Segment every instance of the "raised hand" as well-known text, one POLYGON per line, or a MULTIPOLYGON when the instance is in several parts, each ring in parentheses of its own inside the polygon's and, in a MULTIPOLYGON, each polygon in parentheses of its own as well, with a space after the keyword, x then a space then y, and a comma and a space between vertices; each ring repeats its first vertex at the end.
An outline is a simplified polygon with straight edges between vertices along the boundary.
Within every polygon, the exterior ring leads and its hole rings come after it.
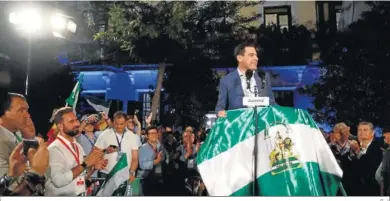
POLYGON ((96 165, 99 161, 103 159, 104 154, 102 150, 94 148, 91 152, 87 157, 85 161, 85 162, 89 168, 90 167, 96 165))
POLYGON ((95 171, 96 170, 100 170, 104 169, 107 165, 108 164, 108 160, 106 159, 102 160, 99 160, 94 166, 95 171))
POLYGON ((45 143, 43 139, 37 137, 37 138, 39 142, 39 146, 37 150, 35 149, 31 149, 31 147, 28 151, 28 160, 30 161, 31 171, 41 175, 44 175, 49 165, 49 154, 46 143, 45 143))
POLYGON ((10 176, 14 177, 22 175, 24 170, 25 165, 27 161, 27 159, 24 155, 22 151, 23 147, 23 143, 19 143, 12 152, 9 158, 9 165, 8 176, 10 176))

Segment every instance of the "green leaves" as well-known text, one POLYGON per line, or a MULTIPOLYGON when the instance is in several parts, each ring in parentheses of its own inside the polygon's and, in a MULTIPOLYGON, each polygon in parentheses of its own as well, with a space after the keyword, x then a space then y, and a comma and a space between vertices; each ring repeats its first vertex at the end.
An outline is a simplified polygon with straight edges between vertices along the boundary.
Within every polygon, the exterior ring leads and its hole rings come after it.
MULTIPOLYGON (((217 80, 210 68, 216 66, 232 66, 236 65, 235 59, 232 55, 234 47, 243 40, 238 36, 249 27, 250 20, 243 23, 244 17, 239 16, 239 9, 250 4, 246 2, 218 2, 208 1, 204 2, 188 1, 179 2, 175 1, 160 1, 156 2, 138 1, 117 2, 109 10, 109 26, 107 32, 95 34, 94 40, 103 40, 108 50, 115 53, 124 51, 129 58, 125 59, 115 58, 121 62, 134 63, 159 63, 163 61, 175 65, 166 69, 166 78, 163 84, 164 88, 169 95, 167 103, 173 107, 177 115, 181 117, 181 124, 200 125, 206 112, 214 110, 217 94, 217 80)), ((250 5, 259 4, 253 2, 250 5)))
POLYGON ((313 113, 317 121, 325 121, 331 124, 341 121, 345 121, 353 125, 357 123, 361 120, 368 120, 379 126, 388 125, 387 116, 390 111, 388 106, 390 103, 390 88, 388 80, 388 76, 390 72, 389 63, 390 47, 384 44, 390 44, 389 36, 390 32, 387 23, 389 20, 387 16, 390 16, 390 7, 383 2, 376 2, 373 10, 368 12, 364 13, 362 19, 350 25, 349 29, 342 33, 338 33, 329 50, 325 52, 324 63, 322 67, 326 72, 321 77, 321 81, 305 91, 310 95, 315 97, 313 102, 315 109, 313 113))

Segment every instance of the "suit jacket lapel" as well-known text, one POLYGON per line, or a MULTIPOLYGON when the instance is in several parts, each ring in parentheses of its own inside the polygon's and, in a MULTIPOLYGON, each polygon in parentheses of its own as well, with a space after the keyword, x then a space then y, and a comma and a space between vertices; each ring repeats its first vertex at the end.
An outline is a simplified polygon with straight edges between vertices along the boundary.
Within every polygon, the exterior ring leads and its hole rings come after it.
POLYGON ((11 151, 15 148, 17 144, 16 139, 13 133, 12 133, 5 128, 4 127, 0 128, 1 130, 2 128, 3 134, 1 137, 5 140, 4 141, 7 145, 11 151))
POLYGON ((236 68, 236 73, 233 75, 235 76, 234 79, 235 85, 233 86, 237 87, 237 85, 239 85, 238 90, 240 90, 236 92, 239 92, 241 94, 245 94, 243 90, 242 84, 239 74, 238 70, 236 68))

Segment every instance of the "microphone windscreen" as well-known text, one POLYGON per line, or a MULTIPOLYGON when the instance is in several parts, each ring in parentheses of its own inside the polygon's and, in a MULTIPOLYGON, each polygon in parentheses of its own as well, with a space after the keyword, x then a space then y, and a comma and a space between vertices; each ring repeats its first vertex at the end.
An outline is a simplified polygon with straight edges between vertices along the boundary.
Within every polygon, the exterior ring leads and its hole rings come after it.
POLYGON ((253 71, 251 70, 247 70, 245 73, 245 75, 248 80, 251 79, 252 75, 253 75, 253 71))

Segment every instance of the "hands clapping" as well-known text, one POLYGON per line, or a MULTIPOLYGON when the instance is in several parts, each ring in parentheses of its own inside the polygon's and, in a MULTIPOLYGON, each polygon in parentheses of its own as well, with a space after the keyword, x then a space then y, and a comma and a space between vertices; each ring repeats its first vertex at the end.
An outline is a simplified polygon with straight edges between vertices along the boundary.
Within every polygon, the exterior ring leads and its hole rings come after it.
POLYGON ((29 148, 28 152, 27 157, 23 154, 23 143, 18 144, 12 152, 9 158, 9 163, 10 165, 8 173, 9 176, 18 176, 22 175, 24 171, 26 166, 26 162, 29 161, 30 163, 31 171, 32 171, 40 175, 44 175, 48 167, 49 163, 49 154, 46 143, 44 143, 43 139, 38 137, 37 136, 38 143, 39 141, 39 145, 38 149, 29 148))

